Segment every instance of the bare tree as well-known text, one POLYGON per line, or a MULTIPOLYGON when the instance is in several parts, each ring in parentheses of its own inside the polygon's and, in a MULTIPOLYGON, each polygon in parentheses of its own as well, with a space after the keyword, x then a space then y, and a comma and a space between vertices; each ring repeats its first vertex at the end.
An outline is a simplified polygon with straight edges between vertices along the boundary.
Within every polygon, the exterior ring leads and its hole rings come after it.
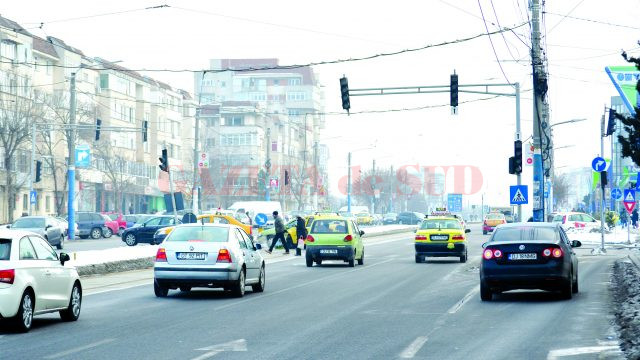
POLYGON ((99 168, 112 186, 113 200, 115 211, 124 213, 124 209, 121 208, 123 194, 134 185, 133 176, 127 173, 127 162, 121 150, 112 146, 107 139, 98 142, 93 149, 93 155, 97 161, 99 168))
POLYGON ((15 196, 24 183, 24 178, 21 182, 17 180, 15 172, 16 168, 14 163, 18 150, 22 148, 29 140, 31 133, 31 125, 35 122, 40 122, 43 118, 44 112, 41 103, 37 97, 41 97, 36 92, 30 91, 16 91, 14 87, 15 94, 0 93, 0 145, 4 151, 3 155, 5 174, 5 182, 4 193, 8 211, 8 221, 12 223, 15 207, 15 196))
POLYGON ((569 178, 567 174, 562 174, 554 179, 553 186, 553 195, 555 200, 556 198, 557 203, 562 205, 566 205, 568 198, 570 183, 569 178))

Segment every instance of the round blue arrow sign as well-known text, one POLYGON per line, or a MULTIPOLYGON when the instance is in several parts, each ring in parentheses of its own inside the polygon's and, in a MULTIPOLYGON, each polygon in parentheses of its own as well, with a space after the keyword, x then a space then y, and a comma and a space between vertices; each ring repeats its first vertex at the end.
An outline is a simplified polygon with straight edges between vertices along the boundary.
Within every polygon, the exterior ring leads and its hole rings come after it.
POLYGON ((606 168, 606 162, 604 158, 600 157, 595 157, 592 162, 592 166, 593 170, 597 172, 601 172, 605 170, 606 168))
POLYGON ((257 213, 259 214, 256 214, 254 219, 256 224, 256 225, 261 226, 267 223, 268 218, 266 214, 262 213, 257 213))
POLYGON ((612 199, 617 200, 618 200, 622 197, 622 193, 620 189, 616 188, 615 188, 611 190, 611 195, 612 199))

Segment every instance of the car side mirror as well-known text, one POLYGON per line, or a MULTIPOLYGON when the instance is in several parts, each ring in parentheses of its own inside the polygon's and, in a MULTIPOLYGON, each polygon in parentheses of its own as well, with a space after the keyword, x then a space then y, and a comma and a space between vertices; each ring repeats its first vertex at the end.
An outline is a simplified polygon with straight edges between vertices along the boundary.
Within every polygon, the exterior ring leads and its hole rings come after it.
POLYGON ((571 247, 576 248, 581 247, 582 244, 581 243, 579 240, 572 240, 571 243, 571 247))
POLYGON ((366 233, 362 230, 361 229, 359 233, 360 235, 361 236, 362 236, 366 233))
POLYGON ((257 244, 253 244, 255 245, 255 249, 257 250, 261 250, 262 249, 262 245, 259 243, 255 243, 257 244))
POLYGON ((46 225, 45 228, 45 230, 47 230, 51 228, 53 226, 51 225, 46 225))
POLYGON ((66 253, 60 253, 60 257, 59 255, 61 265, 63 265, 64 267, 65 262, 71 261, 70 260, 70 258, 68 254, 66 253))
POLYGON ((471 229, 465 229, 465 233, 470 233, 471 231, 471 229))

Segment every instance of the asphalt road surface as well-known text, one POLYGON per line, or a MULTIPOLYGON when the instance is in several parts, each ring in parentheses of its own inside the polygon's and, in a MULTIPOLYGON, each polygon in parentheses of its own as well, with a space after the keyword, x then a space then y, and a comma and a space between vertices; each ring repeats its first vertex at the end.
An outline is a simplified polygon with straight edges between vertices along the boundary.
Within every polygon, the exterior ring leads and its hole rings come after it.
POLYGON ((138 280, 114 287, 100 287, 100 279, 92 279, 98 285, 86 291, 80 320, 75 323, 62 323, 57 315, 37 317, 29 334, 16 334, 0 329, 0 359, 365 359, 419 358, 424 359, 588 359, 621 357, 611 322, 608 287, 611 265, 623 252, 611 252, 606 256, 592 257, 587 250, 580 251, 580 292, 571 300, 561 300, 557 294, 534 291, 507 292, 490 302, 480 302, 478 269, 482 243, 488 239, 475 226, 470 236, 469 262, 462 264, 455 258, 443 258, 416 265, 411 234, 380 237, 365 245, 365 265, 348 268, 342 263, 325 262, 321 267, 306 268, 303 257, 280 258, 267 265, 267 282, 264 294, 248 292, 243 299, 233 298, 218 290, 170 291, 168 298, 156 298, 153 293, 150 271, 137 272, 138 280))

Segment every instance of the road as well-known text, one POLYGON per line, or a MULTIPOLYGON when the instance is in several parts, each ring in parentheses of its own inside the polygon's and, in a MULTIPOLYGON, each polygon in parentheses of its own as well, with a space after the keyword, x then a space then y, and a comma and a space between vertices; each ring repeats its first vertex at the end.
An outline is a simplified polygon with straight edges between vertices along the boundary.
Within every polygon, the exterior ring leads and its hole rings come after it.
POLYGON ((36 318, 31 333, 16 334, 0 330, 0 358, 15 359, 333 359, 409 358, 434 359, 575 359, 618 358, 617 343, 610 322, 608 289, 611 263, 623 253, 610 252, 607 256, 595 257, 580 249, 580 293, 571 300, 560 300, 556 294, 533 291, 505 293, 491 302, 481 302, 478 293, 478 267, 482 242, 488 239, 475 226, 470 236, 470 261, 463 265, 453 258, 436 259, 422 264, 415 264, 411 234, 379 237, 366 245, 365 265, 350 269, 339 263, 328 263, 321 267, 305 268, 303 257, 278 258, 267 265, 267 289, 261 294, 248 293, 243 299, 232 298, 217 290, 197 290, 187 294, 172 290, 167 298, 155 298, 151 283, 152 271, 133 272, 131 281, 106 288, 107 277, 86 280, 82 314, 78 323, 61 323, 55 315, 36 318))

